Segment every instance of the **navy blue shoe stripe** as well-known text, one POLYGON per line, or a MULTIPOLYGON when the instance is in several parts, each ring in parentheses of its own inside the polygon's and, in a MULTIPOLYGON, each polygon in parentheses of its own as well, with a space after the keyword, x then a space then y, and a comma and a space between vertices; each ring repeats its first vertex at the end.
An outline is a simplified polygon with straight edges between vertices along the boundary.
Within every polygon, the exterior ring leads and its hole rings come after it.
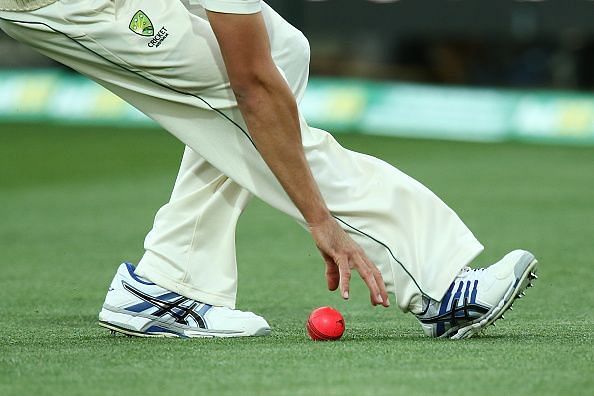
POLYGON ((463 300, 463 304, 464 310, 462 313, 463 317, 467 318, 471 316, 468 310, 469 303, 469 299, 468 299, 470 291, 471 281, 467 281, 466 284, 463 300))
POLYGON ((464 301, 468 301, 468 297, 470 292, 471 281, 467 281, 466 284, 466 286, 464 294, 464 301))
MULTIPOLYGON (((446 313, 449 302, 454 285, 453 281, 441 302, 439 313, 440 316, 446 313)), ((438 336, 442 335, 445 331, 445 323, 441 322, 438 322, 436 328, 437 336, 438 336)))
MULTIPOLYGON (((462 289, 464 285, 464 281, 460 281, 458 287, 458 288, 453 298, 454 301, 459 301, 462 294, 462 289)), ((456 304, 453 303, 451 308, 453 309, 456 308, 456 304)))
POLYGON ((474 282, 473 289, 471 295, 470 303, 472 304, 476 304, 476 298, 478 290, 478 280, 475 280, 474 282))
POLYGON ((162 295, 156 297, 162 300, 170 300, 175 298, 182 297, 182 296, 176 293, 172 292, 169 292, 162 295))
POLYGON ((451 314, 451 326, 456 326, 457 324, 457 317, 461 317, 457 314, 457 309, 458 303, 462 294, 462 289, 464 285, 464 281, 460 281, 458 285, 458 288, 452 300, 451 309, 450 308, 451 314))
POLYGON ((204 317, 207 312, 212 308, 212 305, 204 304, 202 308, 198 311, 198 315, 201 315, 199 316, 204 317))
POLYGON ((141 302, 143 303, 139 303, 132 306, 126 307, 125 309, 132 312, 141 312, 155 306, 153 304, 146 302, 141 302))

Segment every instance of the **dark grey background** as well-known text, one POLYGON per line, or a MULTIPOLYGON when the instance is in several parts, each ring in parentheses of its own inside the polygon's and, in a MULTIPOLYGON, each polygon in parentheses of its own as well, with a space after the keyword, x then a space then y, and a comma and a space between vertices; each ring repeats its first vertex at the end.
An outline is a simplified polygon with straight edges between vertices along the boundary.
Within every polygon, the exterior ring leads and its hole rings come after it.
MULTIPOLYGON (((312 51, 312 74, 348 76, 423 82, 442 84, 592 90, 594 86, 594 1, 578 0, 515 1, 509 0, 403 0, 381 4, 366 0, 339 0, 317 1, 293 0, 268 0, 269 4, 288 20, 303 31, 310 40, 312 51)), ((51 63, 0 35, 0 68, 14 68, 47 66, 51 63)))

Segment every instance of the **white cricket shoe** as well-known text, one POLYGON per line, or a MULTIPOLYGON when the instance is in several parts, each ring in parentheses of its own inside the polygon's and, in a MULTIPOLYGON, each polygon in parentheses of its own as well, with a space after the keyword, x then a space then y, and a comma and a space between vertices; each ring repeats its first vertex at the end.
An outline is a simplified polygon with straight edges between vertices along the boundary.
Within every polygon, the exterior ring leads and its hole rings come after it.
POLYGON ((269 335, 271 329, 265 319, 252 313, 202 303, 182 296, 141 278, 134 273, 135 267, 131 264, 125 263, 120 265, 109 289, 99 317, 99 325, 114 331, 133 336, 148 337, 180 337, 184 338, 201 337, 232 337, 269 335))
POLYGON ((498 320, 512 305, 515 299, 523 297, 525 289, 532 286, 532 281, 536 279, 536 267, 537 261, 531 253, 521 250, 516 250, 509 253, 498 262, 484 269, 463 269, 453 282, 441 301, 424 298, 426 309, 422 314, 416 315, 421 324, 426 335, 433 337, 439 337, 457 339, 470 338, 498 320))

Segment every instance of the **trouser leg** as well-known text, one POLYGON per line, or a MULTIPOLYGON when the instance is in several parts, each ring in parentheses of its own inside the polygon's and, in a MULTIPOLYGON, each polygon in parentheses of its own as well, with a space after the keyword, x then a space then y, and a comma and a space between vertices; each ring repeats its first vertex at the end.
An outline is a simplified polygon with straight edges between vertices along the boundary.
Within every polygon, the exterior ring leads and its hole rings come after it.
MULTIPOLYGON (((249 201, 251 194, 233 182, 213 167, 190 148, 186 147, 178 175, 169 202, 158 211, 152 228, 145 240, 146 251, 137 268, 136 273, 179 293, 234 308, 237 288, 237 269, 235 250, 235 232, 239 216, 249 201)), ((275 62, 286 78, 298 101, 302 98, 307 82, 309 58, 309 49, 303 36, 266 5, 263 12, 270 30, 275 32, 271 45, 275 62), (300 46, 292 45, 291 41, 297 41, 300 46)), ((182 1, 188 10, 200 17, 205 17, 203 8, 182 1)))
POLYGON ((251 197, 250 193, 216 169, 190 148, 186 147, 176 182, 170 200, 157 213, 153 227, 145 239, 145 253, 137 268, 137 273, 170 290, 216 305, 235 307, 235 298, 237 291, 237 272, 235 252, 235 232, 238 219, 251 197))
MULTIPOLYGON (((37 29, 44 45, 37 45, 40 51, 88 75, 150 116, 221 172, 252 193, 302 223, 301 216, 255 148, 229 88, 216 42, 206 21, 188 15, 186 10, 154 2, 144 7, 160 16, 170 27, 171 43, 184 43, 184 46, 162 46, 155 52, 128 46, 125 40, 131 40, 123 21, 108 22, 98 21, 96 25, 87 25, 83 35, 77 35, 81 28, 55 21, 57 29, 70 30, 71 39, 37 29)), ((424 186, 383 161, 344 149, 326 132, 310 127, 302 120, 302 137, 305 153, 315 178, 332 213, 378 266, 390 291, 395 293, 401 310, 420 311, 422 294, 439 300, 459 270, 483 250, 481 245, 453 211, 424 186)), ((32 26, 3 26, 14 36, 35 46, 37 41, 32 26)), ((52 17, 41 12, 35 16, 49 21, 52 17)), ((45 13, 56 12, 56 7, 49 6, 45 13)), ((137 7, 132 0, 126 3, 128 7, 137 7)))

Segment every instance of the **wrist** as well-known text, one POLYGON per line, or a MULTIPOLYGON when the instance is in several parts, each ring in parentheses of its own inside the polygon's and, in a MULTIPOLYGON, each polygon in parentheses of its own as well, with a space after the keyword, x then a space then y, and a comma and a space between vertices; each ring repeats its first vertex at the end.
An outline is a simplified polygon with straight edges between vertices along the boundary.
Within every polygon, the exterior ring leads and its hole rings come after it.
POLYGON ((317 213, 306 216, 304 216, 307 224, 310 229, 319 227, 331 221, 335 221, 328 209, 325 209, 317 213))

